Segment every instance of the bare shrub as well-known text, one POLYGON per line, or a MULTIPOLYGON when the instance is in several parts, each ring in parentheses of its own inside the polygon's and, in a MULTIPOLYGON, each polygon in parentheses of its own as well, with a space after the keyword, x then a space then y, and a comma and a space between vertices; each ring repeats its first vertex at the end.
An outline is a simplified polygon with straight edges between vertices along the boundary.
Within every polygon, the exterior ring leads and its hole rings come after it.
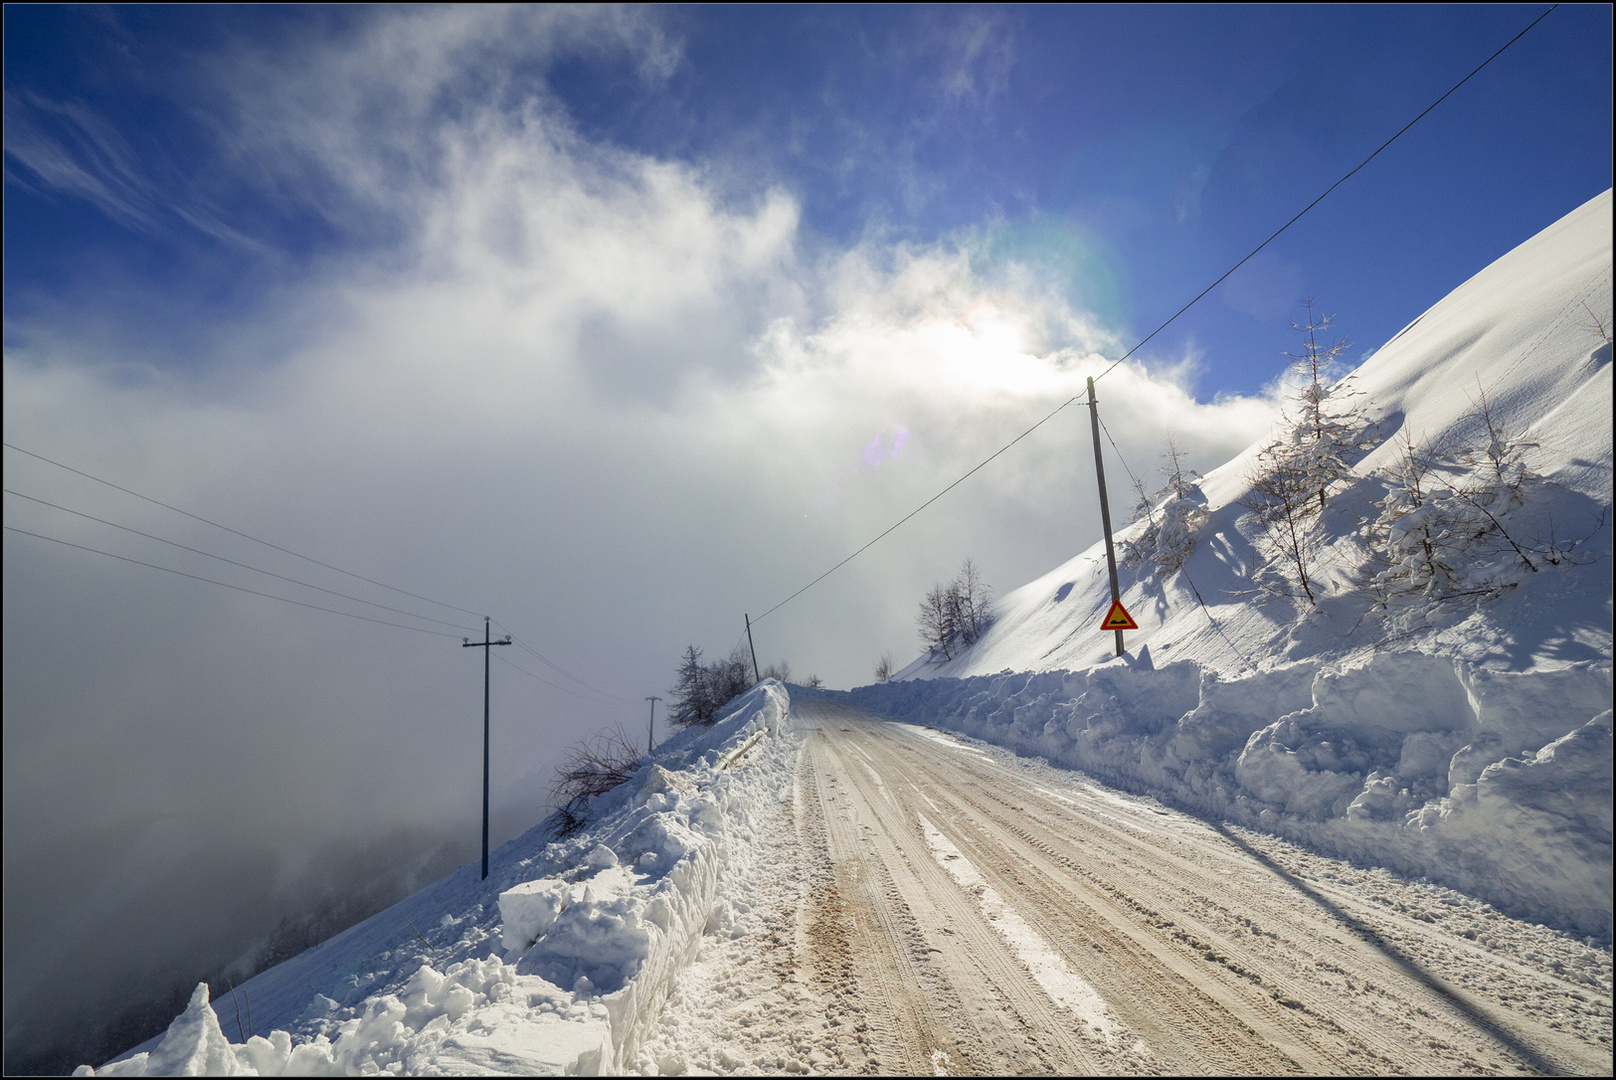
POLYGON ((606 793, 630 779, 640 768, 642 757, 621 728, 591 739, 581 741, 570 749, 567 756, 557 768, 551 790, 557 804, 552 832, 557 837, 569 835, 586 823, 589 800, 606 793))

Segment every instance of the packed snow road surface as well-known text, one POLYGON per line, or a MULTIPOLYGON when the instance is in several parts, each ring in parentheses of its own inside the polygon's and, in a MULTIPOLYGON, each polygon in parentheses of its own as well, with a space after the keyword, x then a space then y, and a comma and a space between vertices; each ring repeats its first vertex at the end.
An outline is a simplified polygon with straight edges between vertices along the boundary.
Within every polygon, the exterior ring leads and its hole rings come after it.
POLYGON ((763 940, 726 942, 693 966, 643 1060, 674 1068, 767 1064, 773 1043, 786 1067, 899 1073, 1196 1072, 1263 1073, 1609 1073, 1610 1009, 1588 982, 1558 977, 1541 951, 1525 964, 1477 942, 1463 898, 1445 890, 1408 885, 1086 783, 1079 776, 973 746, 928 729, 882 721, 832 698, 796 698, 792 718, 804 741, 791 813, 798 852, 782 849, 773 872, 787 882, 786 865, 809 868, 795 913, 781 911, 763 940), (714 1000, 731 997, 729 1032, 714 1000))

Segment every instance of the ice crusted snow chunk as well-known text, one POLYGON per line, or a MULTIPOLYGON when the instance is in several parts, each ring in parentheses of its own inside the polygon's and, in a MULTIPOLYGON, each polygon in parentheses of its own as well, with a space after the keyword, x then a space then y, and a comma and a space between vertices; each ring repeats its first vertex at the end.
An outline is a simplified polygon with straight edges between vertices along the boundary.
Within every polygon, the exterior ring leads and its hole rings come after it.
POLYGON ((220 1028, 217 1017, 210 1005, 207 983, 199 983, 185 1011, 173 1021, 155 1049, 96 1069, 83 1065, 74 1071, 75 1076, 109 1075, 114 1076, 172 1076, 237 1075, 254 1071, 243 1067, 237 1056, 237 1049, 227 1041, 220 1028))
POLYGON ((509 952, 523 952, 548 931, 567 904, 572 885, 555 878, 547 878, 521 884, 499 894, 498 904, 503 926, 502 945, 509 952))
MULTIPOLYGON (((532 906, 520 913, 540 918, 551 903, 559 902, 543 932, 518 962, 518 973, 538 975, 557 986, 572 987, 584 976, 593 988, 609 993, 622 987, 646 957, 650 944, 647 924, 642 917, 648 898, 636 890, 632 872, 626 867, 613 866, 602 870, 588 881, 560 887, 537 883, 541 888, 514 898, 515 910, 531 902, 532 906)), ((522 941, 526 923, 513 927, 507 924, 506 940, 522 941)), ((501 896, 503 913, 505 895, 501 896)))

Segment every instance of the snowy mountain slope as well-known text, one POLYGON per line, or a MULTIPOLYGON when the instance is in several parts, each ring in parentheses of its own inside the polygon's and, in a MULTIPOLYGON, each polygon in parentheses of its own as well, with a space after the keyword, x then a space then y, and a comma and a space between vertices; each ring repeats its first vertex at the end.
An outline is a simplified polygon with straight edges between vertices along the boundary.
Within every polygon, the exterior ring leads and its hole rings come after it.
MULTIPOLYGON (((1201 481, 1207 519, 1183 568, 1167 574, 1122 569, 1123 602, 1142 628, 1128 634, 1129 656, 1113 658, 1112 634, 1098 627, 1111 601, 1101 544, 1001 600, 995 625, 976 645, 945 664, 916 660, 892 682, 853 691, 855 702, 883 715, 953 728, 1331 852, 1443 881, 1527 917, 1611 941, 1611 470, 1611 194, 1608 190, 1485 269, 1398 334, 1354 373, 1376 443, 1336 488, 1310 547, 1318 604, 1255 595, 1259 525, 1244 505, 1261 448, 1255 446, 1201 481), (1519 506, 1494 503, 1511 542, 1458 565, 1482 597, 1406 594, 1379 610, 1365 593, 1363 523, 1385 498, 1406 437, 1466 448, 1488 443, 1483 400, 1495 423, 1526 442, 1525 463, 1540 475, 1519 506), (1532 565, 1508 549, 1524 545, 1532 565)), ((1474 481, 1474 461, 1427 481, 1459 487, 1474 481)))
POLYGON ((635 777, 591 804, 587 829, 563 841, 549 843, 542 825, 491 853, 488 881, 470 864, 395 906, 236 987, 234 995, 209 1003, 205 983, 167 1032, 97 1070, 82 1066, 75 1075, 341 1075, 381 1071, 436 1075, 620 1072, 713 919, 727 912, 717 884, 724 872, 743 873, 753 852, 747 841, 759 808, 776 806, 796 764, 796 741, 783 732, 790 699, 782 686, 770 679, 739 699, 724 718, 710 727, 690 728, 664 741, 635 777))
MULTIPOLYGON (((1392 465, 1404 430, 1421 439, 1474 439, 1479 423, 1475 408, 1482 391, 1505 424, 1541 444, 1529 462, 1562 487, 1538 511, 1568 532, 1590 530, 1586 512, 1611 505, 1611 346, 1592 326, 1597 318, 1610 330, 1612 195, 1608 190, 1490 265, 1423 314, 1363 363, 1352 378, 1380 424, 1380 445, 1357 464, 1358 475, 1368 478, 1392 465)), ((1328 600, 1310 626, 1297 628, 1292 612, 1250 603, 1248 570, 1256 560, 1242 506, 1259 446, 1254 446, 1201 481, 1211 518, 1184 572, 1162 582, 1122 569, 1123 602, 1142 628, 1126 638, 1131 652, 1148 646, 1156 660, 1188 658, 1228 675, 1290 659, 1342 657, 1374 643, 1364 627, 1350 633, 1362 610, 1345 599, 1328 600)), ((996 603, 996 623, 982 641, 949 663, 913 662, 899 679, 1082 668, 1111 658, 1110 636, 1097 628, 1110 603, 1103 545, 1098 544, 996 603)), ((1553 582, 1532 582, 1557 614, 1553 621, 1536 620, 1520 595, 1505 598, 1483 619, 1508 628, 1510 642, 1468 648, 1459 634, 1440 639, 1444 653, 1518 670, 1570 658, 1608 659, 1611 653, 1609 530, 1598 541, 1607 557, 1553 582)), ((1341 507, 1329 523, 1330 545, 1340 546, 1375 493, 1371 487, 1336 499, 1341 507)))

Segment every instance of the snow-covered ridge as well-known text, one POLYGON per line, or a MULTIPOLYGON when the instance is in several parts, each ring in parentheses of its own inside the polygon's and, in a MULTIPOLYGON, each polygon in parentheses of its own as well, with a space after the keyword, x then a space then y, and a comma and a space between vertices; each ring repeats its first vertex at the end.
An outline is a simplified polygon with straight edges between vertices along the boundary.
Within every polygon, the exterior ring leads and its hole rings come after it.
POLYGON ((689 729, 666 740, 632 780, 594 801, 586 828, 562 842, 546 843, 541 826, 493 853, 486 883, 471 865, 389 909, 235 989, 252 1010, 255 1030, 271 1032, 233 1042, 240 1002, 227 998, 210 1004, 205 983, 162 1037, 99 1069, 82 1066, 75 1075, 341 1075, 381 1071, 427 1074, 502 1072, 547 1074, 621 1072, 711 924, 726 917, 719 884, 727 866, 750 859, 747 839, 759 808, 775 805, 796 764, 797 741, 784 733, 791 700, 782 684, 768 679, 733 704, 727 715, 710 727, 689 729))
POLYGON ((1417 653, 1381 654, 1346 663, 1302 662, 1228 680, 1188 660, 1153 668, 1147 652, 1087 670, 891 682, 852 690, 851 701, 878 714, 962 733, 1090 773, 1118 787, 1159 796, 1209 815, 1277 833, 1320 850, 1446 883, 1520 917, 1571 929, 1610 945, 1612 922, 1611 667, 1580 663, 1548 671, 1500 672, 1417 653))
MULTIPOLYGON (((1386 474, 1401 453, 1402 439, 1475 445, 1481 429, 1478 404, 1484 394, 1495 420, 1531 444, 1526 463, 1548 482, 1540 496, 1517 513, 1517 525, 1529 536, 1578 537, 1595 530, 1599 512, 1610 510, 1612 490, 1612 192, 1606 191, 1485 268, 1376 350, 1351 376, 1379 443, 1355 464, 1356 480, 1335 491, 1316 546, 1325 590, 1315 613, 1300 621, 1281 605, 1253 603, 1251 577, 1262 561, 1254 543, 1255 526, 1243 505, 1261 442, 1208 474, 1198 485, 1206 514, 1193 553, 1180 572, 1166 575, 1119 567, 1123 603, 1142 628, 1126 636, 1131 651, 1148 645, 1159 659, 1191 659, 1228 675, 1293 660, 1339 658, 1380 645, 1388 632, 1373 619, 1359 623, 1365 603, 1349 593, 1360 521, 1385 494, 1386 474)), ((1431 625, 1399 639, 1398 648, 1435 650, 1460 659, 1518 670, 1578 660, 1609 661, 1611 654, 1611 531, 1607 522, 1579 566, 1541 575, 1473 618, 1438 617, 1431 625)), ((1004 596, 994 606, 995 622, 980 642, 944 664, 917 659, 896 678, 966 677, 1000 672, 1080 669, 1109 660, 1111 636, 1097 629, 1111 602, 1102 543, 1004 596)), ((1135 460, 1130 466, 1150 480, 1158 462, 1135 460)))

